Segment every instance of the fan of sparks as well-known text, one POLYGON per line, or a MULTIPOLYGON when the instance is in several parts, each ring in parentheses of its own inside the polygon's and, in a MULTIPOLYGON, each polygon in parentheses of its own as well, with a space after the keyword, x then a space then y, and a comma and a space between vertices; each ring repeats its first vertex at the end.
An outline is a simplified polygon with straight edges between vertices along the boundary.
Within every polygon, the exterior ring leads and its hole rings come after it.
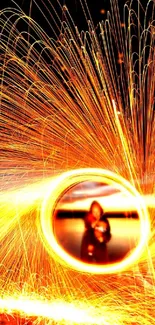
POLYGON ((46 10, 49 15, 48 35, 38 23, 28 16, 17 6, 0 11, 0 169, 0 186, 1 190, 0 201, 0 312, 16 313, 21 316, 34 317, 36 322, 42 321, 60 323, 120 325, 127 324, 153 324, 155 315, 154 282, 154 261, 155 257, 154 228, 155 133, 155 28, 154 1, 148 1, 145 10, 137 0, 124 6, 123 23, 120 17, 117 0, 111 0, 111 9, 106 18, 95 27, 92 20, 86 2, 81 2, 87 23, 87 31, 80 31, 74 22, 66 6, 61 8, 63 15, 62 21, 50 2, 42 14, 46 20, 46 10), (104 168, 122 176, 134 186, 146 200, 150 216, 151 230, 148 247, 138 263, 124 273, 109 275, 82 274, 61 263, 56 256, 50 257, 40 237, 40 211, 42 202, 50 184, 63 172, 81 168, 104 168))

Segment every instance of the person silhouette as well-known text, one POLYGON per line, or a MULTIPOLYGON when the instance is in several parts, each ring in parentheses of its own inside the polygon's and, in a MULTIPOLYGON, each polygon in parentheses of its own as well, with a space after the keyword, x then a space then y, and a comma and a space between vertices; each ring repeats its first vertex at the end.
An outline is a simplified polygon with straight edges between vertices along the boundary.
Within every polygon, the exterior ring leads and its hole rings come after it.
POLYGON ((104 211, 101 206, 97 201, 93 201, 90 207, 90 209, 88 213, 86 215, 84 221, 85 225, 85 229, 87 229, 94 228, 95 226, 95 225, 104 214, 104 211))
POLYGON ((98 202, 97 201, 93 201, 91 205, 90 210, 86 216, 84 221, 85 223, 85 231, 82 239, 81 248, 81 260, 88 263, 100 263, 104 264, 108 262, 107 243, 111 238, 110 227, 109 221, 107 219, 104 214, 104 212, 102 208, 98 202))

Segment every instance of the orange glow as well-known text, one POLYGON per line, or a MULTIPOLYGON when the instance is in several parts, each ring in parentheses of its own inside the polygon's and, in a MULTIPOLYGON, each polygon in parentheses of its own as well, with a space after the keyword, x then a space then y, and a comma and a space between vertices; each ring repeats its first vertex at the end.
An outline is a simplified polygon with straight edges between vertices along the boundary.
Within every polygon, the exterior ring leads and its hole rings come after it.
POLYGON ((106 12, 106 10, 102 8, 100 11, 100 13, 104 15, 106 12))
POLYGON ((118 58, 121 59, 123 58, 123 53, 118 53, 118 58))

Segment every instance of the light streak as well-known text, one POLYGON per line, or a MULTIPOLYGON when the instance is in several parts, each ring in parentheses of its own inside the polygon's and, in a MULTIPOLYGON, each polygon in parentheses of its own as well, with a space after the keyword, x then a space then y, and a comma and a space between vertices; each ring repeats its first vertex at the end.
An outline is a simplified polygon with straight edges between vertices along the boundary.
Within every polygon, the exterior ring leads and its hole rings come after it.
POLYGON ((123 313, 119 312, 114 312, 112 315, 110 309, 107 313, 107 309, 105 307, 101 307, 98 311, 98 315, 95 315, 95 311, 93 306, 88 306, 88 304, 83 304, 75 302, 77 304, 69 303, 62 303, 61 301, 55 302, 36 300, 31 299, 33 298, 29 298, 20 297, 20 299, 12 299, 0 300, 1 310, 6 311, 4 310, 10 311, 10 314, 15 313, 21 311, 21 316, 24 317, 24 315, 29 315, 31 318, 37 316, 42 319, 44 319, 48 324, 48 319, 54 319, 57 323, 63 324, 64 320, 72 324, 92 324, 103 325, 107 325, 112 324, 115 320, 115 324, 120 325, 122 316, 123 313), (78 305, 82 305, 79 307, 78 305))
MULTIPOLYGON (((87 312, 86 311, 76 307, 74 304, 62 303, 61 301, 59 302, 49 302, 38 300, 34 300, 30 298, 25 299, 22 297, 19 299, 12 299, 0 300, 0 306, 2 311, 8 310, 12 313, 18 312, 19 310, 25 315, 42 317, 46 318, 53 319, 58 322, 62 321, 65 319, 67 321, 72 322, 79 324, 86 324, 84 323, 94 324, 94 320, 90 314, 90 311, 88 314, 89 308, 87 312), (76 318, 76 322, 75 321, 76 318)), ((102 321, 105 324, 107 324, 104 317, 100 317, 98 321, 100 325, 102 321)))

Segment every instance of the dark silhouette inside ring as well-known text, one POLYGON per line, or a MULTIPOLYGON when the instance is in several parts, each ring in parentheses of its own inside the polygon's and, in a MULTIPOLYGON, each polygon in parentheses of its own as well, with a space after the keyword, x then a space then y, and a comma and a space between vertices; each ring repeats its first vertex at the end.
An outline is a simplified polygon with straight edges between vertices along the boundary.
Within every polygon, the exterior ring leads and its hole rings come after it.
POLYGON ((110 241, 111 237, 110 226, 109 222, 105 216, 104 211, 100 205, 97 201, 93 201, 91 205, 90 210, 86 215, 85 220, 84 218, 85 225, 85 229, 84 234, 82 239, 81 250, 81 257, 82 261, 89 263, 105 264, 109 263, 107 246, 106 244, 110 241))

